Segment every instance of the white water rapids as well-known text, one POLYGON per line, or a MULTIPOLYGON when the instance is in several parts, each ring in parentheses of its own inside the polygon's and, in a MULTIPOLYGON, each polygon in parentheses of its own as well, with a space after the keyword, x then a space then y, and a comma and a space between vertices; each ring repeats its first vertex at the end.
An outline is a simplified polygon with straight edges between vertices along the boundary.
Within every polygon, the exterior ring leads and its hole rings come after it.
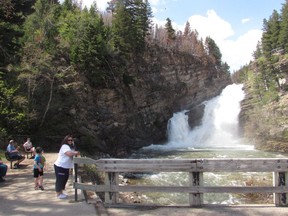
POLYGON ((167 128, 168 139, 168 143, 164 145, 151 145, 145 149, 151 149, 174 150, 187 149, 191 150, 196 149, 215 149, 224 148, 233 149, 237 148, 244 149, 253 149, 253 146, 243 143, 243 139, 240 138, 238 132, 238 115, 240 111, 240 103, 244 98, 244 93, 242 89, 242 85, 233 84, 226 87, 220 95, 208 101, 204 102, 205 106, 204 114, 201 125, 191 130, 188 123, 188 117, 185 113, 188 111, 183 111, 178 113, 174 113, 172 118, 169 120, 167 128))
MULTIPOLYGON (((246 158, 285 157, 282 155, 255 150, 253 145, 245 143, 238 133, 238 117, 240 110, 240 103, 244 98, 244 93, 242 89, 242 85, 233 84, 226 87, 219 96, 205 102, 204 116, 200 125, 192 129, 189 127, 187 111, 183 111, 178 113, 174 113, 167 125, 167 130, 168 140, 166 144, 162 145, 153 144, 147 147, 143 148, 132 156, 132 158, 167 158, 171 159, 198 158, 246 158)), ((246 181, 260 182, 261 185, 271 184, 272 180, 272 174, 254 173, 204 173, 204 184, 209 185, 228 185, 232 186, 243 185, 246 181)), ((131 184, 180 185, 186 185, 189 180, 187 173, 157 173, 153 174, 142 174, 131 180, 131 184)), ((168 194, 150 193, 142 196, 142 201, 165 204, 179 204, 188 203, 188 198, 187 194, 168 194)), ((204 203, 219 203, 224 204, 251 203, 250 199, 246 197, 233 194, 204 194, 204 203)), ((271 198, 262 196, 258 198, 263 204, 263 199, 268 200, 271 198)))

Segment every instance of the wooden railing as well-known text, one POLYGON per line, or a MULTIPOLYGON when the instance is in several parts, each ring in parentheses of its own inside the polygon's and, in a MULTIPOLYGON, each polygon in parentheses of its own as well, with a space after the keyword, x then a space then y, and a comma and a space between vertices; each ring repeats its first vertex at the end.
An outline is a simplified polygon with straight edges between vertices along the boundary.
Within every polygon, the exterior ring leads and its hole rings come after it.
POLYGON ((288 206, 288 159, 270 159, 266 158, 248 159, 106 159, 94 160, 90 158, 74 158, 75 170, 75 179, 74 186, 76 194, 78 189, 99 192, 105 192, 105 204, 119 204, 119 192, 152 192, 175 193, 189 193, 189 206, 199 206, 203 205, 203 193, 273 193, 275 206, 288 206), (203 176, 204 172, 265 172, 273 172, 273 185, 271 181, 271 186, 205 186, 203 176), (136 185, 119 185, 118 173, 151 173, 155 172, 187 172, 189 176, 189 181, 186 186, 158 186, 136 185), (80 164, 95 164, 98 172, 105 172, 105 183, 102 185, 94 185, 81 183, 77 182, 77 166, 80 164))

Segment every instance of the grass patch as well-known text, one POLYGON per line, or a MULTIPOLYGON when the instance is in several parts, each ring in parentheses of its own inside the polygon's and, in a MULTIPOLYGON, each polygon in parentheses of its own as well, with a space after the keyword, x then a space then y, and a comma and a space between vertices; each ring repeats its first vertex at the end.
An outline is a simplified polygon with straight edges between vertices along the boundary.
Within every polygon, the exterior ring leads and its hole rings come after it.
POLYGON ((4 150, 0 150, 0 158, 3 162, 7 162, 5 155, 5 151, 4 150))

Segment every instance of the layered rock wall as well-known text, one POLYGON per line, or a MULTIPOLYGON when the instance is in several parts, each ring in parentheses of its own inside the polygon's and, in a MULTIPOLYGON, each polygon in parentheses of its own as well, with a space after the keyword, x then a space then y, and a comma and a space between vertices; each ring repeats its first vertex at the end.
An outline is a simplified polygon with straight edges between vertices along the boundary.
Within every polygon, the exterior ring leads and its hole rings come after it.
POLYGON ((143 61, 130 63, 127 67, 126 75, 127 73, 134 81, 128 84, 120 84, 114 88, 94 89, 85 85, 86 93, 81 97, 85 105, 79 108, 75 115, 75 121, 78 126, 78 132, 86 137, 90 137, 89 142, 94 143, 91 145, 114 156, 124 156, 134 150, 150 144, 162 143, 166 141, 166 129, 168 120, 172 117, 173 113, 188 109, 191 128, 198 124, 202 116, 203 106, 199 105, 204 101, 218 95, 224 87, 231 83, 230 75, 222 71, 206 59, 186 54, 181 54, 158 48, 147 52, 143 61))

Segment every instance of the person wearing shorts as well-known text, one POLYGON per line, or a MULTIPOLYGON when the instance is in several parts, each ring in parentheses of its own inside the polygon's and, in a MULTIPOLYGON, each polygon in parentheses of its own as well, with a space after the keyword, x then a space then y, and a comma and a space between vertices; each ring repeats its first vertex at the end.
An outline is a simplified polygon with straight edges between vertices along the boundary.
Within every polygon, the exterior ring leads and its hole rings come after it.
POLYGON ((41 147, 37 147, 36 150, 36 154, 34 160, 34 164, 33 175, 35 179, 35 190, 42 189, 40 190, 44 190, 43 183, 44 168, 45 164, 45 159, 43 155, 42 156, 43 151, 41 147))

